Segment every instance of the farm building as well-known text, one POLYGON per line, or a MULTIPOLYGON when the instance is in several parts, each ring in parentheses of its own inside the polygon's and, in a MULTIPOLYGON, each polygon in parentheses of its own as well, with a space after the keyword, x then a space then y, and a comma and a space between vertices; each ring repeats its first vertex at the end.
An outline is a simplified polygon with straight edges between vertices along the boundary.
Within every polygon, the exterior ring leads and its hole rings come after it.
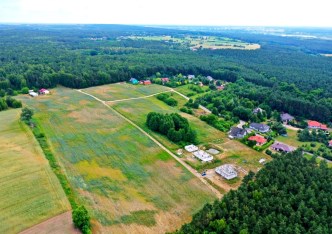
POLYGON ((162 83, 165 83, 169 82, 169 78, 161 78, 162 83))
POLYGON ((29 90, 29 95, 33 97, 37 97, 38 95, 39 94, 33 91, 34 90, 29 90))
POLYGON ((237 177, 237 172, 235 170, 232 165, 228 164, 223 164, 225 165, 220 166, 215 169, 216 173, 220 175, 226 179, 229 180, 237 177))
POLYGON ((288 124, 290 121, 294 120, 294 117, 287 113, 282 113, 280 116, 282 121, 284 124, 288 124))
POLYGON ((205 162, 209 162, 213 160, 213 156, 212 156, 204 151, 202 150, 198 150, 200 151, 197 151, 193 153, 195 157, 196 157, 202 161, 205 162))
POLYGON ((188 152, 193 152, 198 150, 198 147, 194 145, 187 145, 186 147, 185 145, 185 150, 188 152))
POLYGON ((229 138, 233 139, 234 138, 243 138, 247 133, 248 132, 244 129, 236 127, 232 127, 229 133, 229 138))
POLYGON ((50 93, 49 90, 48 90, 44 88, 41 89, 37 92, 40 94, 46 95, 50 93))
POLYGON ((150 80, 144 80, 143 83, 145 85, 151 85, 152 84, 150 80))
POLYGON ((328 129, 327 125, 323 124, 320 123, 320 122, 309 120, 308 123, 308 128, 313 129, 319 129, 325 131, 329 130, 328 129))
POLYGON ((268 132, 270 129, 271 128, 267 125, 258 123, 252 123, 249 125, 249 129, 250 128, 257 131, 264 133, 268 132))
POLYGON ((132 78, 128 81, 131 83, 135 85, 139 83, 139 81, 137 79, 133 78, 132 78))
POLYGON ((251 136, 247 139, 250 141, 255 141, 258 146, 265 144, 267 141, 264 137, 257 135, 255 136, 251 136))
POLYGON ((291 152, 295 150, 295 148, 290 146, 283 143, 277 142, 276 142, 271 146, 271 150, 272 149, 279 152, 284 152, 288 153, 291 152))

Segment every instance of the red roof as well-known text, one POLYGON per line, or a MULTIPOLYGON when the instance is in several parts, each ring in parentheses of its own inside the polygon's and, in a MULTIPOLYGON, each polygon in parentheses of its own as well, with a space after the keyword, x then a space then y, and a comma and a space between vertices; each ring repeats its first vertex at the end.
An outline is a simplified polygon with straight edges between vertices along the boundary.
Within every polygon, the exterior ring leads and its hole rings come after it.
POLYGON ((267 141, 264 137, 260 136, 252 136, 247 139, 251 141, 256 141, 258 143, 263 144, 267 142, 267 141))
POLYGON ((144 85, 151 84, 151 81, 150 80, 147 80, 143 81, 143 83, 144 85))
POLYGON ((323 124, 320 123, 320 122, 309 120, 308 122, 308 126, 314 128, 319 128, 323 130, 327 130, 328 129, 327 125, 323 124))
POLYGON ((332 145, 332 140, 330 140, 329 143, 329 145, 332 145))
POLYGON ((44 92, 48 90, 44 88, 43 88, 38 91, 40 92, 44 92))
POLYGON ((164 82, 169 82, 169 78, 162 78, 160 79, 164 82))

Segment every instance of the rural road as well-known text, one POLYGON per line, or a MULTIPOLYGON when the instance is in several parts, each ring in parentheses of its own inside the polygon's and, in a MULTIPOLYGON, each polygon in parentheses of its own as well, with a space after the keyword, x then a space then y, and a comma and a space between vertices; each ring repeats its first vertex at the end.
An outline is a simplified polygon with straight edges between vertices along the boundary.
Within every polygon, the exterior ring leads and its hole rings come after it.
POLYGON ((168 90, 166 91, 165 91, 157 93, 154 94, 141 97, 132 98, 122 99, 115 100, 111 101, 105 101, 108 103, 114 103, 119 102, 132 100, 143 99, 155 96, 159 94, 165 93, 168 92, 172 92, 172 90, 168 90))
MULTIPOLYGON (((173 91, 175 93, 176 93, 181 96, 187 100, 191 99, 190 98, 179 92, 173 89, 170 90, 173 91)), ((205 111, 206 113, 211 114, 212 112, 208 109, 205 107, 201 105, 199 105, 199 108, 205 111)))
POLYGON ((214 192, 217 197, 220 198, 222 197, 222 194, 205 180, 201 175, 188 165, 184 162, 181 160, 174 154, 163 145, 144 130, 136 124, 126 117, 107 104, 107 102, 100 99, 92 95, 81 90, 76 90, 79 92, 86 95, 91 97, 105 105, 106 107, 110 109, 117 115, 129 123, 136 128, 145 135, 158 145, 161 148, 170 155, 178 162, 183 166, 189 171, 206 185, 210 190, 214 192))

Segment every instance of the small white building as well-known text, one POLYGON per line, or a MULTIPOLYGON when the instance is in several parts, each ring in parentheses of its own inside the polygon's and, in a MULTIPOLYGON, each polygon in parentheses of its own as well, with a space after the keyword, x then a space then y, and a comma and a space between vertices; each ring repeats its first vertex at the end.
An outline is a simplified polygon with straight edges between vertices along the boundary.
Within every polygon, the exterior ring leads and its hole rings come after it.
POLYGON ((37 93, 32 90, 30 90, 29 93, 29 95, 33 97, 37 97, 38 95, 38 93, 37 93))
POLYGON ((225 164, 221 166, 220 166, 215 169, 215 172, 223 177, 228 180, 232 179, 237 177, 237 173, 233 167, 233 166, 229 164, 225 164))
POLYGON ((260 164, 265 164, 266 160, 267 159, 261 158, 259 161, 260 164))
POLYGON ((204 151, 202 150, 200 150, 193 153, 193 155, 199 159, 204 162, 209 162, 213 160, 213 156, 212 156, 204 151))
POLYGON ((188 152, 193 152, 198 150, 198 147, 194 145, 187 145, 186 147, 185 145, 185 150, 188 152))

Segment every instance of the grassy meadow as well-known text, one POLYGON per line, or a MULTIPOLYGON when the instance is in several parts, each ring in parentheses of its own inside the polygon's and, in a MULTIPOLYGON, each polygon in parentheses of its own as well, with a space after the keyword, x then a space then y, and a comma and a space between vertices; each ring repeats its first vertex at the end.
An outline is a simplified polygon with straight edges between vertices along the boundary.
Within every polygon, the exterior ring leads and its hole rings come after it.
POLYGON ((38 144, 28 127, 19 121, 20 111, 19 109, 0 112, 0 149, 0 182, 1 186, 0 193, 0 233, 16 233, 35 225, 64 212, 70 210, 70 205, 56 177, 53 173, 38 144))
POLYGON ((152 84, 153 85, 133 85, 129 83, 125 83, 123 82, 121 83, 117 83, 112 85, 108 85, 93 87, 85 89, 84 90, 84 91, 97 97, 105 101, 112 101, 121 99, 136 98, 150 95, 161 92, 168 91, 170 88, 164 86, 152 84))
POLYGON ((222 164, 226 163, 232 163, 238 165, 247 170, 257 171, 262 166, 257 162, 262 158, 270 159, 270 157, 260 152, 258 152, 250 148, 235 140, 228 139, 227 134, 220 131, 207 124, 196 117, 179 111, 179 108, 186 103, 185 99, 174 92, 172 97, 178 101, 179 105, 176 107, 171 107, 154 97, 150 97, 145 99, 140 99, 122 102, 113 103, 109 103, 112 107, 125 116, 130 119, 152 135, 160 142, 174 152, 182 146, 180 146, 171 142, 164 136, 158 133, 151 131, 145 124, 147 114, 152 111, 163 113, 172 113, 177 112, 189 120, 190 124, 197 132, 198 140, 200 144, 206 144, 210 143, 215 145, 219 148, 223 149, 224 153, 220 156, 222 160, 222 164))
MULTIPOLYGON (((61 87, 53 90, 51 95, 32 98, 25 96, 20 97, 24 104, 33 108, 36 112, 35 118, 45 133, 56 156, 60 161, 77 196, 87 208, 92 216, 93 228, 93 233, 161 233, 174 230, 190 219, 192 214, 202 207, 205 203, 213 201, 216 197, 200 181, 184 168, 146 136, 99 102, 77 91, 61 87)), ((135 92, 146 92, 146 95, 162 90, 163 86, 156 86, 155 90, 142 90, 133 85, 133 93, 129 89, 118 84, 109 86, 98 87, 87 89, 92 93, 105 89, 108 96, 114 97, 114 92, 123 95, 116 98, 128 98, 125 93, 132 97, 135 92), (121 92, 116 89, 121 86, 121 92)))

